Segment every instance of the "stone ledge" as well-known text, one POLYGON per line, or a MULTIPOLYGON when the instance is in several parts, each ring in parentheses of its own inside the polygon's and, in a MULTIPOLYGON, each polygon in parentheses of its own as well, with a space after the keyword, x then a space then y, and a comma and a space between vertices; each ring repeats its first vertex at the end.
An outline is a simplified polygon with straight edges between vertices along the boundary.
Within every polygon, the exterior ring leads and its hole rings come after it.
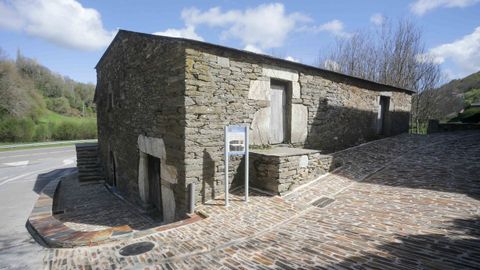
MULTIPOLYGON (((250 153, 268 156, 283 157, 290 156, 309 155, 307 154, 321 153, 321 151, 319 150, 308 149, 302 148, 280 147, 273 147, 275 148, 265 149, 256 149, 250 150, 250 153)), ((328 155, 324 155, 322 156, 326 156, 328 155)))
POLYGON ((111 227, 106 229, 94 231, 81 231, 75 230, 67 226, 62 222, 55 218, 54 213, 55 196, 62 180, 68 177, 73 177, 75 173, 52 180, 44 187, 39 196, 27 221, 27 226, 31 229, 30 232, 36 234, 48 247, 57 248, 69 248, 83 246, 93 246, 112 242, 129 238, 133 239, 162 231, 166 231, 178 227, 190 224, 203 219, 203 216, 195 214, 191 215, 189 218, 172 223, 144 230, 134 231, 130 226, 126 225, 111 227))
POLYGON ((250 160, 250 173, 252 186, 271 192, 275 194, 282 195, 293 190, 302 185, 316 179, 320 176, 327 173, 331 170, 332 162, 332 156, 328 155, 322 155, 320 151, 300 148, 280 147, 263 150, 252 150, 250 160))

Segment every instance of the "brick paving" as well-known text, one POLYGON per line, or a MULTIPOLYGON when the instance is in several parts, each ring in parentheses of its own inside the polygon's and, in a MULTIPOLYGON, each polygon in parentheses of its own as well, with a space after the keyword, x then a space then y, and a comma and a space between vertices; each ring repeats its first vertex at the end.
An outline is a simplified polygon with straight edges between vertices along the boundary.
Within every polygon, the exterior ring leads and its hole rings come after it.
POLYGON ((65 209, 64 213, 55 215, 55 218, 64 223, 66 226, 78 231, 95 231, 107 229, 112 227, 128 225, 130 228, 138 230, 150 228, 160 225, 160 223, 145 215, 139 214, 137 210, 114 195, 105 187, 103 183, 96 183, 80 184, 77 177, 70 177, 61 182, 59 193, 59 200, 60 208, 65 209))
POLYGON ((335 158, 343 162, 343 166, 332 173, 282 198, 267 196, 255 191, 248 205, 241 201, 241 194, 232 196, 232 205, 227 209, 223 207, 221 198, 198 209, 207 214, 208 218, 183 226, 143 236, 140 230, 134 239, 119 243, 71 249, 51 249, 45 260, 45 268, 52 269, 288 269, 480 269, 480 132, 439 134, 424 136, 403 135, 374 142, 335 154, 335 158), (153 250, 137 256, 122 256, 118 254, 119 249, 132 242, 149 241, 156 243, 153 250), (314 206, 310 203, 322 198, 329 197, 314 206))

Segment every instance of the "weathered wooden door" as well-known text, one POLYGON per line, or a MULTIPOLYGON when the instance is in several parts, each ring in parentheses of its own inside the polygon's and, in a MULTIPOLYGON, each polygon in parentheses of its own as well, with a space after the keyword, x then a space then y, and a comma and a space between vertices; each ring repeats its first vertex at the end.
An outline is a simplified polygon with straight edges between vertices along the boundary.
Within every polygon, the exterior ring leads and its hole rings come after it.
POLYGON ((389 109, 389 97, 381 96, 379 101, 379 105, 378 124, 378 131, 377 129, 378 134, 386 134, 386 115, 389 109))
POLYGON ((270 142, 274 144, 283 143, 285 139, 286 127, 286 91, 285 86, 272 84, 271 87, 271 106, 270 129, 270 142))
POLYGON ((110 151, 110 183, 111 185, 116 187, 117 186, 116 171, 116 167, 115 158, 113 152, 110 151))
POLYGON ((160 159, 156 157, 148 155, 148 170, 149 192, 149 201, 161 212, 163 211, 162 206, 161 190, 160 175, 160 159))

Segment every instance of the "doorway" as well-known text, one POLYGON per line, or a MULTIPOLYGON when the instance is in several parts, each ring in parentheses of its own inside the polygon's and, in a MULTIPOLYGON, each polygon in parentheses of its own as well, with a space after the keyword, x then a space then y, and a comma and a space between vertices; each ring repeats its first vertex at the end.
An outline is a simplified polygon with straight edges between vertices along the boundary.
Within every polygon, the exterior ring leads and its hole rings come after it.
POLYGON ((110 151, 110 184, 115 187, 117 187, 116 164, 114 155, 112 151, 110 151))
POLYGON ((387 130, 387 122, 386 120, 389 109, 390 98, 386 96, 380 96, 379 105, 378 124, 378 128, 377 133, 380 135, 385 135, 387 130))
POLYGON ((149 203, 153 205, 161 214, 163 209, 162 206, 161 186, 160 169, 160 158, 155 157, 147 154, 148 176, 149 194, 148 199, 149 197, 149 203))
POLYGON ((271 83, 271 101, 270 105, 271 109, 270 124, 270 133, 269 135, 270 139, 270 143, 275 144, 280 144, 286 142, 287 126, 287 89, 286 84, 281 82, 273 81, 271 83))

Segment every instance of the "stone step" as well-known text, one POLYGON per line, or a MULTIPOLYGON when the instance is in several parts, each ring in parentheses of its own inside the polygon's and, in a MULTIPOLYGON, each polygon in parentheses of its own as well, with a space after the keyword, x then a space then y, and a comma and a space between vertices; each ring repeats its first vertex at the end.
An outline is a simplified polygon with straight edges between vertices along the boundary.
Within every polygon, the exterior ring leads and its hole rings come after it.
POLYGON ((99 166, 99 164, 97 160, 91 161, 80 160, 79 162, 77 158, 77 165, 84 166, 99 166))
POLYGON ((85 169, 87 170, 95 168, 101 168, 98 164, 92 165, 87 165, 77 164, 77 168, 81 169, 85 169))
POLYGON ((85 155, 77 154, 77 157, 81 158, 90 159, 96 159, 98 155, 96 152, 95 154, 89 155, 85 155))
POLYGON ((104 180, 104 177, 102 176, 96 176, 80 177, 79 175, 79 180, 80 182, 91 181, 99 181, 104 180))
POLYGON ((77 160, 77 164, 79 181, 82 182, 93 181, 97 181, 104 180, 104 175, 103 170, 101 166, 98 161, 98 147, 96 143, 91 144, 76 144, 77 160))
POLYGON ((99 176, 104 175, 101 172, 97 171, 96 172, 84 173, 83 172, 78 174, 80 177, 87 176, 99 176))

